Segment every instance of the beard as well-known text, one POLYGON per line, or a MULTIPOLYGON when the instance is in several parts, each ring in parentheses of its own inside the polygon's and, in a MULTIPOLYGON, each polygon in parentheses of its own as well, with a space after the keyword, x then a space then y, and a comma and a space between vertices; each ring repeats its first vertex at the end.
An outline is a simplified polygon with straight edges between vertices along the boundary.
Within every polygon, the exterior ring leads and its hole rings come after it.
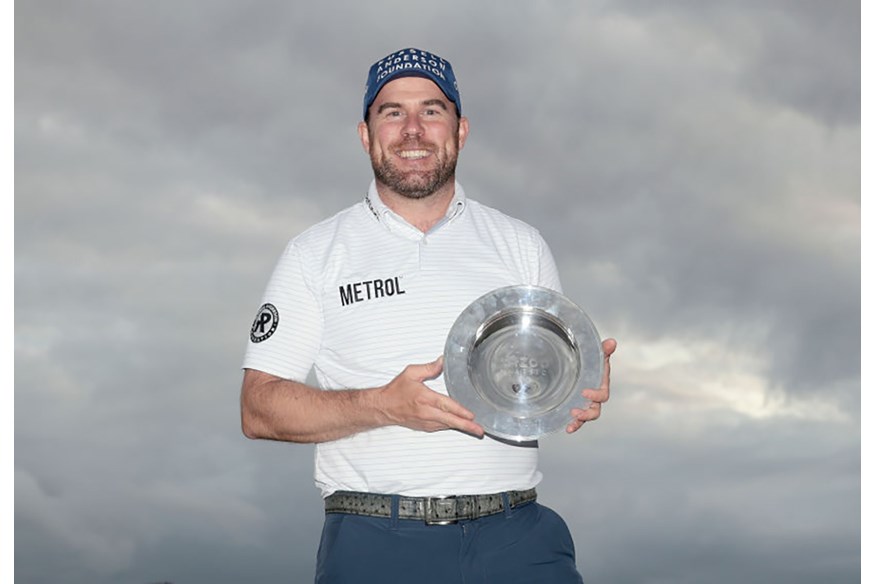
MULTIPOLYGON (((457 151, 452 151, 446 158, 436 155, 437 166, 429 170, 403 170, 397 167, 388 156, 379 161, 372 152, 371 159, 375 179, 389 188, 394 192, 409 199, 422 199, 431 195, 443 187, 454 177, 458 156, 457 151)), ((429 150, 434 153, 438 150, 431 144, 416 142, 403 145, 429 150)))

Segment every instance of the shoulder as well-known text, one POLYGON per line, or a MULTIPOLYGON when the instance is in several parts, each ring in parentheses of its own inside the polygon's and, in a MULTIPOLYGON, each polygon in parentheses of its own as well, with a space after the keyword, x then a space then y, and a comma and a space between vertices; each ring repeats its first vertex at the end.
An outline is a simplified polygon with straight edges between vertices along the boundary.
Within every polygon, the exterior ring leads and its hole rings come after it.
POLYGON ((542 240, 539 230, 527 223, 517 218, 511 216, 499 210, 481 203, 475 200, 467 199, 466 204, 472 220, 476 223, 497 229, 506 234, 513 234, 517 237, 525 238, 535 240, 542 240))
POLYGON ((277 269, 283 272, 292 271, 303 274, 310 278, 317 277, 332 254, 332 250, 345 247, 336 245, 346 238, 353 237, 365 229, 371 216, 364 204, 360 201, 313 225, 288 240, 277 264, 277 269))
POLYGON ((317 250, 327 246, 337 239, 338 235, 344 233, 355 233, 366 225, 372 218, 364 203, 360 201, 309 227, 289 241, 289 245, 302 249, 317 250))

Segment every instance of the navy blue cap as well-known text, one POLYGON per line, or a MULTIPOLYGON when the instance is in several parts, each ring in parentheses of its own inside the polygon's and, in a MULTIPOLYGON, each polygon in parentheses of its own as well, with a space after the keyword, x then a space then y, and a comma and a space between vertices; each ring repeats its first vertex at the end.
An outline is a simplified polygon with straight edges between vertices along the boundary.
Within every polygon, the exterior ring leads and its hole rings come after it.
POLYGON ((397 51, 378 61, 370 68, 366 84, 366 89, 364 98, 363 119, 365 119, 369 108, 384 85, 394 79, 402 77, 417 76, 427 78, 434 82, 451 101, 455 104, 458 115, 461 115, 461 101, 455 76, 450 63, 435 54, 415 48, 408 48, 397 51))

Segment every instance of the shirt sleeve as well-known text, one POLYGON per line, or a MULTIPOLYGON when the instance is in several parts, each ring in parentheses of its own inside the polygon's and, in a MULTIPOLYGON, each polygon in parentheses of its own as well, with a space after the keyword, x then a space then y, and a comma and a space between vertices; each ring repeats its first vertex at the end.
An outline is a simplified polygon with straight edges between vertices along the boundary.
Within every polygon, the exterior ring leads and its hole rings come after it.
POLYGON ((293 240, 287 246, 275 267, 252 325, 243 365, 247 369, 254 369, 283 378, 304 382, 314 362, 321 343, 323 328, 323 321, 321 305, 308 279, 301 251, 293 240))
POLYGON ((538 264, 538 285, 562 293, 562 286, 560 280, 558 269, 549 246, 539 234, 538 239, 538 249, 539 253, 538 264))

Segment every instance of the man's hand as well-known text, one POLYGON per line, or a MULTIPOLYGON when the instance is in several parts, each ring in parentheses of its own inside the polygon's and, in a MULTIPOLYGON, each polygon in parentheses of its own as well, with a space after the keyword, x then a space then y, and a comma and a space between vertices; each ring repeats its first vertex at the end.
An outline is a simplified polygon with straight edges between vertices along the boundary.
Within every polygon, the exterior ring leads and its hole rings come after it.
POLYGON ((443 367, 443 356, 428 364, 409 365, 380 391, 379 405, 392 424, 403 426, 416 430, 431 432, 448 429, 455 429, 482 438, 485 430, 474 421, 474 414, 449 397, 429 389, 423 382, 435 378, 441 374, 443 367))
POLYGON ((572 421, 566 428, 566 432, 571 433, 576 432, 585 422, 595 420, 600 417, 602 404, 609 400, 610 394, 610 357, 616 349, 618 343, 613 339, 607 339, 602 342, 602 347, 604 354, 604 371, 601 385, 599 389, 583 389, 582 396, 592 401, 590 405, 587 409, 581 409, 575 408, 570 411, 573 417, 572 421))

